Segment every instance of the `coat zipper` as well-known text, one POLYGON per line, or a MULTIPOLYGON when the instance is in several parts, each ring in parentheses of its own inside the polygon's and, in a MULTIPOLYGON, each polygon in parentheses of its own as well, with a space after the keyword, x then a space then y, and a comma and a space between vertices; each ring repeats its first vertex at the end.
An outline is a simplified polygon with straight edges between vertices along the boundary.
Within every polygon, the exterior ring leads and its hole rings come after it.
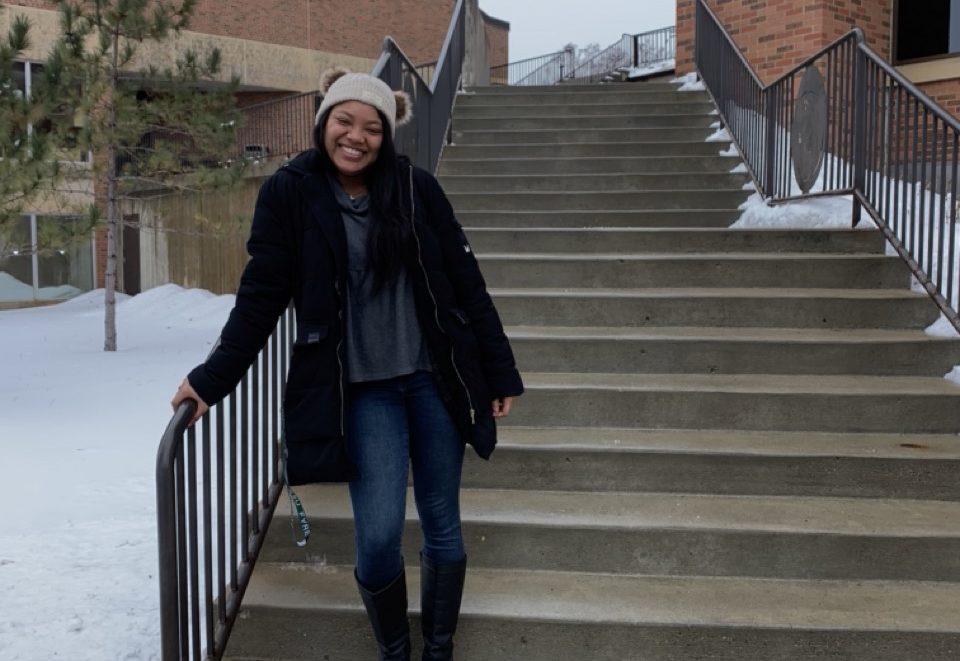
POLYGON ((341 351, 344 339, 345 331, 343 321, 343 298, 341 292, 339 280, 335 280, 335 289, 338 296, 338 315, 340 322, 340 337, 336 348, 336 352, 339 371, 340 413, 340 432, 341 436, 345 436, 345 401, 344 378, 344 372, 341 351))
MULTIPOLYGON (((417 246, 418 264, 422 272, 428 293, 432 301, 435 321, 442 334, 447 334, 440 323, 437 302, 431 287, 428 275, 422 261, 422 247, 415 226, 415 198, 413 180, 413 166, 409 167, 409 178, 411 201, 411 229, 417 246)), ((470 392, 457 366, 453 346, 451 341, 451 362, 455 373, 466 395, 469 408, 470 420, 472 426, 476 424, 475 415, 475 409, 470 392)))

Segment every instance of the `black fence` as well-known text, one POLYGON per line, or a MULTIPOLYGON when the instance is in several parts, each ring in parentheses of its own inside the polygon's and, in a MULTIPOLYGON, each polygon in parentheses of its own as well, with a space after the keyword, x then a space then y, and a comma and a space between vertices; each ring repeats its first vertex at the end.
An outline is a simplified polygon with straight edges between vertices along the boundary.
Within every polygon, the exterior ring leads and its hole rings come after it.
POLYGON ((765 87, 704 1, 698 0, 696 12, 696 66, 760 193, 772 204, 821 195, 852 195, 852 225, 858 225, 864 208, 949 320, 960 331, 958 279, 960 272, 957 193, 960 158, 960 123, 869 48, 860 29, 853 30, 765 87))
POLYGON ((196 403, 188 400, 179 406, 163 435, 158 452, 156 481, 160 578, 160 607, 162 658, 166 661, 177 659, 221 659, 282 488, 280 472, 280 426, 282 399, 296 322, 291 308, 283 315, 268 342, 236 390, 192 427, 187 426, 196 412, 196 403))
POLYGON ((234 156, 251 160, 289 159, 312 146, 315 115, 321 98, 315 90, 249 106, 243 109, 243 123, 236 131, 237 138, 234 156))
POLYGON ((490 68, 490 84, 497 85, 530 86, 553 85, 562 81, 572 68, 574 56, 573 50, 556 52, 490 68))

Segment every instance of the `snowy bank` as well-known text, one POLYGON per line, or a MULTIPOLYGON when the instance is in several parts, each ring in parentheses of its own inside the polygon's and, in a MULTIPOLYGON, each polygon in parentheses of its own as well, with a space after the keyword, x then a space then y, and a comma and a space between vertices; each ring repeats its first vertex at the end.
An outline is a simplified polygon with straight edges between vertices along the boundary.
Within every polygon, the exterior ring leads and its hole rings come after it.
POLYGON ((6 468, 0 487, 0 499, 8 503, 0 536, 0 585, 4 586, 0 609, 0 659, 27 661, 61 658, 77 661, 159 659, 159 637, 154 465, 159 438, 171 414, 169 401, 186 372, 206 356, 232 306, 233 298, 167 285, 132 298, 119 295, 117 308, 119 352, 103 353, 103 291, 91 292, 55 306, 0 312, 0 358, 5 372, 0 387, 0 464, 6 468))

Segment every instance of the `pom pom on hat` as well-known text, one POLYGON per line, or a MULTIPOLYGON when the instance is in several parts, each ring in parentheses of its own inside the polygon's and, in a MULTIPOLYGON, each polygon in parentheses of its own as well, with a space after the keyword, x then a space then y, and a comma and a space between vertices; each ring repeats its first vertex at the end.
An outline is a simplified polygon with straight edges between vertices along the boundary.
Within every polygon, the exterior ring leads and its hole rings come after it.
POLYGON ((336 105, 348 101, 358 101, 369 105, 382 112, 390 125, 391 135, 395 134, 396 126, 405 124, 412 119, 412 103, 409 95, 402 91, 394 91, 383 81, 368 74, 350 72, 340 67, 324 71, 320 79, 320 90, 323 95, 323 99, 316 115, 315 124, 318 124, 326 111, 336 105))

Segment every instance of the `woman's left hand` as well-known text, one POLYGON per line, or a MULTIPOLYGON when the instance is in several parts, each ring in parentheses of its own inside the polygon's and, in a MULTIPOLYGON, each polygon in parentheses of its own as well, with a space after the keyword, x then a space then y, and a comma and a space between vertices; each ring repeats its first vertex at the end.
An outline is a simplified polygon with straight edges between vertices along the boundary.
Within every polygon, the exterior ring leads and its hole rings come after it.
POLYGON ((500 418, 508 415, 512 407, 513 397, 506 397, 502 398, 493 399, 492 405, 493 413, 494 418, 500 418))

